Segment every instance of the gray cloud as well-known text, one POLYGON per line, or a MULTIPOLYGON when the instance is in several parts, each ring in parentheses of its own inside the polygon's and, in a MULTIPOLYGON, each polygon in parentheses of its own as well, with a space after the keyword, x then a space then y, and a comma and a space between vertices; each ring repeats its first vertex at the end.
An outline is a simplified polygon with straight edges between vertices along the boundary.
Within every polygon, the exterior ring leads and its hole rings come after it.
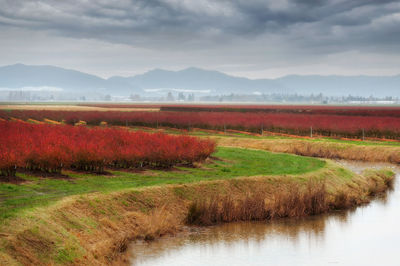
POLYGON ((150 42, 156 39, 162 39, 181 41, 195 38, 242 37, 247 35, 280 34, 287 34, 292 28, 310 33, 317 31, 322 35, 330 35, 334 27, 340 27, 342 31, 352 31, 352 27, 359 26, 373 26, 385 29, 388 23, 399 25, 399 19, 394 18, 390 21, 390 16, 400 12, 400 6, 397 1, 325 1, 321 0, 311 1, 286 1, 236 0, 232 1, 222 0, 217 1, 209 0, 186 1, 170 0, 142 0, 84 1, 72 0, 64 1, 52 0, 36 1, 2 0, 0 15, 0 24, 39 30, 49 30, 55 33, 80 38, 92 38, 110 41, 137 44, 150 42), (311 27, 313 31, 307 32, 311 27), (142 38, 147 36, 148 40, 142 38))
POLYGON ((103 43, 127 45, 125 52, 131 47, 153 50, 156 57, 170 58, 162 54, 175 49, 176 65, 185 65, 194 61, 203 62, 204 58, 209 59, 210 67, 217 66, 216 61, 222 61, 221 65, 242 65, 245 71, 250 64, 257 69, 264 69, 272 66, 316 62, 331 54, 356 51, 374 54, 392 54, 397 55, 400 50, 400 3, 396 1, 355 0, 351 1, 339 0, 230 0, 100 0, 96 1, 66 0, 62 1, 56 0, 27 1, 21 0, 0 0, 0 33, 21 32, 29 32, 45 35, 45 39, 58 38, 68 38, 69 42, 89 39, 103 43))

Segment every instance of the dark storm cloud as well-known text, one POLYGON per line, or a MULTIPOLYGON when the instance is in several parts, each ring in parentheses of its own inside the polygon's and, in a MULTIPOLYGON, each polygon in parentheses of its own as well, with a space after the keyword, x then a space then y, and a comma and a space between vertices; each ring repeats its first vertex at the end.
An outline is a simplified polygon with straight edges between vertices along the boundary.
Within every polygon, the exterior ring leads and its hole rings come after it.
POLYGON ((171 0, 132 0, 94 1, 66 1, 52 0, 34 1, 0 0, 0 24, 37 30, 47 30, 59 35, 80 38, 90 38, 125 44, 159 47, 174 45, 183 46, 198 42, 204 43, 255 37, 272 36, 293 42, 292 45, 301 45, 322 46, 334 48, 335 44, 349 46, 365 46, 367 41, 372 45, 376 43, 386 46, 398 46, 400 22, 400 5, 398 1, 370 1, 366 0, 350 1, 333 0, 329 1, 320 0, 264 1, 235 0, 231 1, 225 0, 214 1, 210 0, 185 1, 171 0))
POLYGON ((196 66, 247 75, 254 73, 259 77, 269 73, 279 75, 296 73, 361 74, 398 73, 400 58, 400 1, 385 0, 170 0, 0 0, 0 65, 21 62, 37 64, 47 63, 80 68, 105 75, 117 74, 124 69, 138 73, 157 67, 178 69, 190 66, 196 66))

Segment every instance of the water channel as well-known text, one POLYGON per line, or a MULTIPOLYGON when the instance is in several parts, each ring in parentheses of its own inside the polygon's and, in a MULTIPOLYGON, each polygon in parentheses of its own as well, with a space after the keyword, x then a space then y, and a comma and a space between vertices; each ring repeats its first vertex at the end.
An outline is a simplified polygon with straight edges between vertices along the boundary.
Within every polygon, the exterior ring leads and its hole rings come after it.
POLYGON ((248 222, 234 223, 202 228, 192 228, 187 232, 171 237, 165 237, 153 242, 137 242, 131 247, 132 265, 221 265, 225 266, 232 265, 400 265, 400 168, 387 164, 338 161, 344 166, 354 171, 359 172, 366 168, 391 167, 397 174, 394 190, 388 192, 386 197, 375 200, 367 205, 351 210, 297 219, 285 219, 263 222, 248 222))

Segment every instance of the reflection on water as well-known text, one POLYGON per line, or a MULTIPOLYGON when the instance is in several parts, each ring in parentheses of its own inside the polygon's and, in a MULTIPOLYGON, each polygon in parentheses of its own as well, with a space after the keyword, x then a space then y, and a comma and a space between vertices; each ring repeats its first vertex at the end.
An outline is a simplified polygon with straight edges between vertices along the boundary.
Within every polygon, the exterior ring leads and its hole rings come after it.
MULTIPOLYGON (((202 228, 190 228, 191 232, 171 237, 167 237, 150 243, 140 242, 132 246, 132 265, 257 265, 400 265, 399 253, 400 228, 397 223, 400 219, 400 178, 398 174, 394 191, 390 192, 385 199, 375 201, 368 205, 353 210, 297 219, 286 219, 264 222, 249 222, 225 224, 217 226, 202 228)), ((357 172, 368 167, 394 167, 389 165, 380 164, 357 163, 340 161, 345 166, 357 172)), ((393 168, 399 173, 399 169, 393 168)))

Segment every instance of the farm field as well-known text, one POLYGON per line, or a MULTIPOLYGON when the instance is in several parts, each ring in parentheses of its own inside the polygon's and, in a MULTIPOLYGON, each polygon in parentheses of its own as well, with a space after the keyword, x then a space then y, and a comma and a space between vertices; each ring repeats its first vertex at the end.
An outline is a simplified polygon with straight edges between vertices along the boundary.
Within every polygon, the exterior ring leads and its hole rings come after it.
POLYGON ((214 139, 225 139, 223 138, 231 139, 246 139, 278 141, 290 140, 295 141, 293 140, 309 143, 326 143, 349 144, 363 146, 400 146, 400 141, 374 138, 367 138, 363 140, 359 139, 345 138, 338 138, 319 136, 318 135, 313 137, 284 134, 276 134, 264 131, 262 135, 261 134, 232 130, 221 131, 217 130, 206 130, 199 128, 191 128, 190 130, 184 129, 179 129, 168 127, 163 127, 155 128, 135 126, 131 126, 127 128, 135 131, 156 132, 163 132, 169 134, 182 135, 188 135, 200 137, 208 137, 214 139))
POLYGON ((373 138, 362 140, 316 136, 312 137, 271 132, 254 132, 249 128, 228 128, 215 120, 215 124, 194 124, 194 121, 207 121, 206 114, 235 116, 294 115, 289 113, 277 114, 250 112, 170 111, 144 112, 53 110, 1 110, 0 115, 0 237, 0 264, 103 264, 122 259, 128 243, 136 239, 150 240, 181 231, 189 225, 208 225, 223 222, 272 219, 307 216, 353 207, 366 203, 392 186, 394 176, 391 170, 369 170, 357 174, 328 159, 351 159, 372 162, 400 163, 400 141, 373 138), (205 120, 195 120, 202 116, 205 120))
MULTIPOLYGON (((320 106, 322 105, 236 105, 232 105, 161 105, 159 110, 164 111, 203 112, 203 111, 210 112, 237 112, 246 113, 250 112, 261 113, 259 112, 268 113, 281 113, 304 114, 308 114, 313 115, 318 114, 354 116, 389 116, 400 117, 400 107, 392 106, 358 106, 344 105, 340 106, 328 105, 320 106)), ((130 105, 124 105, 124 108, 128 108, 130 105)), ((114 105, 108 105, 108 107, 112 107, 114 105)))
MULTIPOLYGON (((273 205, 268 205, 276 218, 301 216, 320 213, 332 210, 346 208, 368 202, 375 194, 385 191, 393 179, 393 173, 388 170, 372 170, 359 175, 347 170, 332 162, 313 158, 248 149, 222 147, 221 145, 210 159, 193 167, 178 166, 168 170, 149 169, 142 171, 126 171, 107 170, 107 174, 100 175, 69 171, 62 171, 63 176, 45 176, 35 173, 16 173, 22 182, 18 184, 0 182, 0 208, 1 212, 0 235, 4 237, 0 245, 0 263, 10 265, 19 263, 94 264, 104 264, 122 257, 128 243, 135 239, 145 239, 150 240, 182 230, 189 214, 194 223, 208 223, 208 210, 195 211, 201 216, 195 216, 187 209, 191 206, 202 207, 220 197, 224 203, 234 199, 238 204, 235 210, 251 210, 254 219, 270 219, 258 208, 248 208, 252 206, 259 206, 259 198, 267 198, 273 205), (299 208, 292 208, 283 202, 296 202, 299 208), (43 245, 47 246, 45 254, 42 250, 43 245), (319 205, 312 205, 317 200, 319 205)), ((228 217, 222 219, 247 219, 246 212, 236 218, 228 217)))
POLYGON ((155 128, 162 127, 169 127, 188 130, 196 128, 219 131, 236 130, 255 134, 286 135, 317 137, 364 139, 379 139, 400 140, 400 107, 364 107, 360 108, 352 106, 292 106, 278 106, 274 108, 270 106, 218 106, 214 107, 208 106, 155 106, 149 105, 147 109, 140 105, 123 105, 114 111, 115 105, 95 105, 91 106, 81 106, 91 108, 106 108, 107 112, 80 110, 21 110, 9 109, 0 111, 0 119, 19 119, 26 120, 33 119, 39 121, 46 119, 72 124, 84 121, 89 125, 95 126, 103 122, 110 125, 123 126, 142 126, 155 128), (140 111, 141 109, 152 110, 159 107, 160 111, 140 111), (129 108, 140 108, 135 111, 129 111, 129 108))
POLYGON ((283 105, 279 104, 271 105, 261 105, 253 104, 249 105, 241 104, 164 104, 133 104, 117 103, 113 104, 107 103, 89 103, 87 104, 78 104, 77 106, 108 108, 156 108, 165 111, 191 111, 196 112, 200 111, 217 112, 257 112, 278 113, 282 112, 287 113, 303 113, 316 114, 314 113, 353 115, 363 115, 386 116, 400 116, 400 106, 385 106, 373 105, 369 106, 351 105, 283 105))

